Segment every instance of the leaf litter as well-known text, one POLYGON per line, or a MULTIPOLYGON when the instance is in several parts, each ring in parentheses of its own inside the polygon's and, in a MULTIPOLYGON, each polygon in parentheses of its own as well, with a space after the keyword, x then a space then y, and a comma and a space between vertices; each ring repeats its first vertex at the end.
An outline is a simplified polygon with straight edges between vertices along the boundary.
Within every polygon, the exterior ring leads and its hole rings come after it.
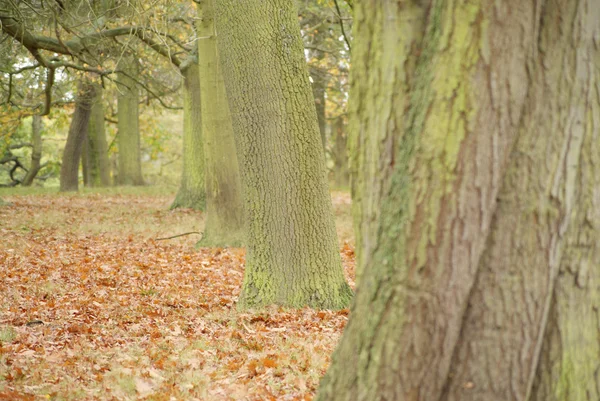
MULTIPOLYGON (((348 311, 295 310, 273 307, 258 311, 240 312, 235 308, 243 276, 245 249, 194 248, 195 238, 188 236, 166 241, 155 241, 157 237, 201 229, 203 214, 190 210, 166 211, 170 199, 163 195, 57 195, 2 196, 13 204, 0 210, 0 400, 79 399, 102 400, 125 399, 172 400, 311 400, 347 320, 348 311)), ((352 285, 354 273, 354 252, 351 238, 343 238, 341 252, 347 277, 352 285)), ((333 198, 337 217, 348 218, 350 205, 348 194, 335 194, 333 198)))

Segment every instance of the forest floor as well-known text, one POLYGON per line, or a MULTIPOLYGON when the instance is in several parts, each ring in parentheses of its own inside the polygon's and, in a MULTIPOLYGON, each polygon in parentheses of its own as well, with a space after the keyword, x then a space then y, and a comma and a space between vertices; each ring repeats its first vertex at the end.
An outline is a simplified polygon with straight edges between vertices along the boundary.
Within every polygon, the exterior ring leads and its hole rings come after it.
MULTIPOLYGON (((236 303, 243 275, 245 249, 194 248, 199 235, 190 235, 168 240, 156 239, 190 231, 202 231, 203 214, 192 210, 167 210, 174 194, 166 195, 154 189, 126 189, 119 195, 115 189, 65 195, 43 191, 36 193, 25 191, 1 192, 0 197, 12 204, 0 207, 0 400, 120 400, 137 399, 160 400, 311 400, 347 320, 348 311, 293 310, 275 307, 259 311, 237 312, 236 303)), ((346 275, 352 286, 354 277, 354 257, 349 194, 338 192, 332 194, 346 275)))

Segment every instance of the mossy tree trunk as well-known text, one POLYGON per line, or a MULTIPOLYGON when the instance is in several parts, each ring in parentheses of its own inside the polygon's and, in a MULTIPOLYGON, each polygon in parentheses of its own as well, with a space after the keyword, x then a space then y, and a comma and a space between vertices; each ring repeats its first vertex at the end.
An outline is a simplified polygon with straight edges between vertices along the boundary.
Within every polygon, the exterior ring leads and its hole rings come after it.
POLYGON ((110 169, 108 155, 108 145, 106 137, 105 126, 103 96, 103 90, 100 85, 96 85, 95 89, 96 95, 93 105, 89 123, 88 136, 88 144, 89 166, 90 169, 89 176, 91 186, 98 187, 105 187, 110 185, 110 169))
POLYGON ((521 400, 598 400, 600 336, 598 329, 600 248, 596 245, 600 223, 600 204, 596 190, 600 182, 600 47, 600 10, 592 0, 548 0, 536 4, 511 1, 500 3, 484 0, 476 2, 423 2, 404 9, 392 1, 357 3, 352 78, 352 142, 357 199, 356 210, 362 273, 351 317, 317 398, 323 400, 521 400))
POLYGON ((89 121, 94 95, 94 87, 90 82, 82 81, 79 85, 76 103, 69 130, 65 147, 63 153, 60 175, 60 191, 78 191, 78 175, 80 158, 85 139, 87 135, 89 121))
MULTIPOLYGON (((327 72, 319 68, 310 68, 310 75, 312 79, 312 90, 315 101, 315 105, 322 145, 324 150, 326 149, 327 141, 326 129, 327 125, 326 112, 326 94, 328 79, 327 72)), ((314 56, 318 59, 322 59, 323 55, 321 51, 317 50, 314 53, 318 53, 314 56)))
POLYGON ((241 2, 229 0, 217 2, 218 49, 232 117, 242 181, 247 232, 247 249, 245 275, 239 302, 240 309, 275 304, 294 307, 309 306, 319 308, 341 309, 349 304, 352 293, 343 275, 326 176, 325 161, 301 38, 295 3, 287 0, 256 0, 241 2))
POLYGON ((334 182, 336 187, 341 188, 347 188, 350 183, 350 179, 348 163, 349 163, 347 147, 347 137, 345 120, 344 116, 338 116, 332 126, 332 137, 333 141, 332 152, 331 152, 334 164, 333 169, 334 182))
MULTIPOLYGON (((91 180, 90 150, 89 133, 89 125, 88 127, 88 133, 83 141, 81 155, 81 167, 83 179, 83 183, 85 187, 92 187, 91 180)), ((90 118, 91 120, 91 113, 90 118)))
POLYGON ((117 139, 118 147, 118 162, 119 166, 118 177, 119 184, 124 185, 144 185, 141 167, 141 157, 139 123, 139 91, 135 79, 138 75, 138 64, 132 56, 124 56, 121 67, 124 72, 118 74, 118 135, 117 139))
POLYGON ((198 43, 201 97, 209 100, 202 103, 202 130, 204 142, 206 193, 206 219, 203 238, 199 243, 200 246, 240 246, 244 241, 243 211, 241 183, 231 117, 217 51, 217 41, 214 20, 214 0, 205 0, 199 8, 200 21, 197 28, 199 39, 198 43))
POLYGON ((190 208, 198 210, 205 210, 206 205, 204 147, 203 141, 201 103, 201 92, 199 70, 196 55, 183 62, 180 69, 184 79, 183 91, 184 105, 183 155, 183 167, 180 186, 170 209, 179 208, 190 208))
POLYGON ((32 126, 31 137, 32 149, 31 164, 29 170, 23 180, 22 185, 25 186, 31 186, 41 167, 42 147, 42 137, 43 123, 41 115, 32 115, 32 126))

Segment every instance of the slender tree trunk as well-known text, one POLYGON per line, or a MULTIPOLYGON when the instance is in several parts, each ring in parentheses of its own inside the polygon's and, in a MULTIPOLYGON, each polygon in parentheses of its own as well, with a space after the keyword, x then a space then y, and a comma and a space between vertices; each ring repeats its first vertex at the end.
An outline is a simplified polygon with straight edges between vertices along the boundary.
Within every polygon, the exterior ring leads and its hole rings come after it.
POLYGON ((201 90, 198 64, 195 58, 188 59, 181 69, 184 79, 184 122, 183 145, 183 168, 179 190, 173 203, 171 209, 182 207, 200 210, 205 210, 206 205, 204 147, 203 141, 201 103, 201 90))
MULTIPOLYGON (((83 142, 81 156, 81 167, 83 179, 84 187, 91 187, 92 185, 91 175, 92 167, 90 157, 90 152, 89 129, 90 128, 88 125, 88 133, 84 139, 83 142)), ((90 117, 92 113, 91 111, 90 117)))
POLYGON ((217 2, 218 47, 231 112, 241 173, 247 223, 247 251, 244 281, 239 301, 239 308, 259 307, 273 303, 290 307, 343 308, 349 304, 352 293, 343 275, 326 176, 325 162, 303 49, 295 3, 287 0, 256 0, 241 2, 224 0, 217 2))
POLYGON ((84 142, 87 135, 88 126, 94 94, 94 88, 92 84, 82 81, 79 86, 76 104, 68 134, 67 141, 64 149, 63 154, 60 176, 60 191, 78 191, 78 177, 79 163, 84 142))
POLYGON ((119 73, 118 76, 119 83, 118 88, 119 92, 118 99, 118 126, 119 170, 118 177, 120 185, 144 185, 141 169, 140 135, 139 128, 139 91, 136 83, 134 79, 138 74, 138 67, 136 61, 131 57, 125 57, 123 69, 126 73, 119 73))
POLYGON ((346 130, 346 125, 344 122, 344 117, 340 116, 335 121, 332 128, 333 139, 334 141, 332 151, 334 166, 333 168, 334 180, 336 187, 341 188, 345 188, 349 186, 350 180, 348 164, 347 139, 346 130))
POLYGON ((206 220, 203 237, 199 244, 201 246, 240 246, 244 241, 242 192, 231 117, 217 51, 217 41, 214 23, 214 0, 207 0, 202 3, 200 10, 200 22, 198 26, 198 36, 203 39, 198 40, 200 86, 203 99, 211 99, 202 103, 202 128, 204 143, 206 192, 206 220))
POLYGON ((108 155, 108 146, 106 138, 105 127, 103 97, 103 90, 100 85, 96 85, 96 97, 93 104, 90 119, 88 132, 90 167, 90 177, 91 185, 97 187, 105 187, 110 185, 110 169, 108 155))
POLYGON ((43 129, 43 123, 41 115, 32 115, 32 128, 31 135, 32 149, 31 164, 30 168, 22 182, 22 186, 31 186, 40 169, 41 164, 42 148, 42 138, 41 134, 43 129))

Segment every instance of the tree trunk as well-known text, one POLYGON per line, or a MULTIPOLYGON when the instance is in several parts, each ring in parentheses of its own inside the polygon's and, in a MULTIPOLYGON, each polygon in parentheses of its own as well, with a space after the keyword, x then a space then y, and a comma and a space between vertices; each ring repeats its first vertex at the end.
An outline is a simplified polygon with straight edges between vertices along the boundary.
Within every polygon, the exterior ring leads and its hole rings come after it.
POLYGON ((319 308, 341 309, 349 304, 352 293, 344 278, 334 224, 332 207, 326 177, 325 162, 303 49, 295 3, 284 0, 256 0, 241 2, 229 0, 217 2, 218 48, 232 117, 243 187, 247 233, 247 250, 244 282, 239 301, 240 309, 275 304, 294 307, 309 306, 319 308))
POLYGON ((118 138, 119 170, 118 177, 120 185, 144 185, 141 169, 140 134, 139 129, 139 92, 135 79, 138 75, 138 67, 136 61, 131 57, 125 56, 122 68, 125 72, 118 74, 118 138))
POLYGON ((333 142, 332 152, 334 164, 333 169, 334 181, 336 188, 346 188, 349 186, 350 180, 348 165, 347 138, 346 131, 346 125, 344 122, 344 117, 341 116, 336 119, 332 129, 333 142))
POLYGON ((94 94, 94 89, 93 85, 87 82, 81 82, 79 86, 76 104, 68 134, 66 143, 63 154, 60 176, 60 191, 78 191, 78 179, 79 163, 84 142, 87 135, 88 126, 94 94))
POLYGON ((597 360, 600 344, 593 309, 600 306, 589 291, 590 266, 600 266, 598 256, 590 240, 599 234, 594 228, 599 222, 592 189, 598 184, 598 174, 591 169, 599 160, 600 147, 597 143, 600 121, 591 117, 600 115, 599 100, 594 89, 600 83, 598 65, 592 61, 600 52, 594 49, 594 37, 600 34, 600 9, 590 1, 547 1, 541 12, 538 40, 530 59, 531 78, 526 108, 521 124, 521 134, 513 151, 504 180, 485 253, 480 262, 477 284, 472 291, 444 400, 583 400, 600 399, 594 372, 600 365, 597 360), (542 397, 529 398, 537 372, 548 380, 540 388, 542 397), (546 330, 562 344, 543 343, 546 330), (542 364, 538 366, 542 346, 547 349, 542 364), (555 288, 557 274, 561 276, 558 282, 568 284, 563 288, 555 288), (564 322, 558 316, 561 311, 571 312, 564 322), (464 389, 464 382, 474 382, 473 389, 464 389), (564 60, 569 60, 569 66, 565 69, 564 60))
POLYGON ((22 185, 25 186, 31 186, 40 169, 41 164, 42 148, 42 139, 41 135, 43 127, 43 123, 41 115, 32 115, 32 128, 31 135, 32 149, 31 164, 28 172, 23 180, 22 185))
POLYGON ((422 41, 422 9, 399 9, 395 2, 356 3, 356 41, 353 49, 352 124, 353 167, 356 175, 356 219, 360 232, 357 244, 362 274, 352 315, 317 399, 340 400, 584 400, 598 400, 600 336, 597 326, 597 269, 600 259, 596 242, 600 211, 596 190, 600 182, 599 162, 600 66, 600 9, 590 0, 549 0, 538 4, 518 2, 433 2, 422 41), (417 70, 404 69, 417 59, 417 70))
POLYGON ((206 204, 204 154, 201 105, 201 92, 198 63, 194 56, 194 60, 189 59, 180 67, 184 78, 184 122, 183 145, 183 168, 179 190, 170 208, 190 208, 198 210, 205 210, 206 204))
POLYGON ((89 145, 88 149, 90 164, 90 177, 91 185, 95 187, 105 187, 110 185, 110 169, 108 155, 108 146, 106 138, 105 127, 103 97, 103 90, 100 85, 96 85, 96 97, 93 104, 90 118, 88 136, 89 145))
MULTIPOLYGON (((312 79, 312 88, 317 116, 322 145, 324 150, 326 149, 327 138, 326 137, 326 109, 325 104, 326 100, 327 78, 323 70, 316 68, 312 68, 310 71, 310 75, 312 79)), ((319 59, 323 58, 322 52, 316 50, 319 54, 315 57, 319 59)))
POLYGON ((200 22, 198 26, 198 36, 203 39, 198 40, 200 86, 203 99, 211 99, 202 103, 202 128, 204 143, 206 191, 206 220, 203 237, 199 244, 201 246, 239 246, 244 243, 243 210, 239 167, 235 147, 233 129, 221 70, 218 58, 216 32, 214 24, 214 0, 206 0, 200 7, 200 22))
MULTIPOLYGON (((92 187, 91 174, 90 147, 89 134, 89 125, 88 127, 88 133, 84 139, 83 142, 81 156, 81 167, 83 179, 84 187, 92 187)), ((90 112, 90 121, 91 117, 92 112, 90 112)))

